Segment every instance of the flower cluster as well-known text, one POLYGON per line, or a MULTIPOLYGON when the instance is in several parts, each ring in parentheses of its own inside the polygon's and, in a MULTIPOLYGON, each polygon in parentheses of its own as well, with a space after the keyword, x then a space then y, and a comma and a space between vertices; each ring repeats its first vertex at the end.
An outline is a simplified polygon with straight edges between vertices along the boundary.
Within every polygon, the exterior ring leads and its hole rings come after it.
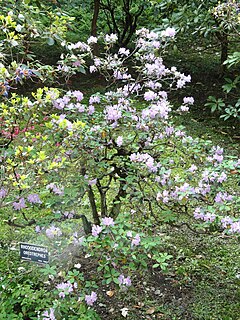
MULTIPOLYGON (((23 209, 27 207, 25 200, 22 196, 18 201, 13 202, 12 207, 13 205, 14 210, 19 210, 23 209)), ((32 204, 41 204, 42 202, 38 194, 29 194, 27 197, 27 201, 32 204)), ((1 196, 1 192, 0 194, 1 196)))
POLYGON ((42 320, 56 320, 56 318, 54 314, 54 309, 52 308, 51 307, 49 311, 44 311, 42 314, 42 318, 43 316, 42 320))
POLYGON ((97 300, 97 296, 96 292, 94 292, 92 291, 90 295, 85 295, 85 300, 87 304, 87 305, 92 306, 93 306, 93 305, 97 300))
POLYGON ((234 221, 232 217, 226 216, 223 218, 213 213, 208 212, 204 212, 204 210, 198 207, 196 207, 194 213, 194 217, 197 219, 205 221, 203 222, 208 222, 212 223, 217 221, 218 225, 220 220, 220 225, 222 229, 231 234, 236 233, 240 233, 240 221, 234 221))
POLYGON ((119 285, 123 287, 125 287, 123 286, 127 287, 131 286, 132 282, 131 283, 131 279, 128 275, 128 277, 126 277, 122 274, 118 277, 119 283, 119 285))
POLYGON ((62 232, 60 228, 53 226, 49 227, 51 228, 46 229, 46 234, 48 238, 53 239, 54 237, 58 237, 62 235, 62 232))
POLYGON ((74 282, 73 284, 68 281, 69 282, 63 282, 57 285, 56 287, 59 291, 60 289, 59 296, 61 298, 65 298, 65 296, 70 294, 72 292, 77 288, 77 283, 74 282))
POLYGON ((50 190, 57 195, 61 196, 64 195, 64 187, 58 187, 55 183, 51 183, 47 185, 46 188, 50 190))

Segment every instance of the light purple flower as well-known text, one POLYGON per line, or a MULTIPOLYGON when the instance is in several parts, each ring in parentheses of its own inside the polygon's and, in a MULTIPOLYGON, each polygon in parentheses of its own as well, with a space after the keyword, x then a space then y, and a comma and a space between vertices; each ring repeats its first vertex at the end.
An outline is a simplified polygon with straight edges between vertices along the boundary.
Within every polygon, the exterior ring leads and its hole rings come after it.
POLYGON ((233 221, 229 216, 227 216, 223 218, 222 217, 221 221, 223 228, 226 228, 230 225, 232 225, 233 221))
POLYGON ((89 104, 92 105, 94 103, 100 103, 100 97, 98 96, 91 96, 89 99, 89 104))
POLYGON ((183 100, 184 104, 188 104, 193 105, 194 103, 194 98, 192 97, 184 97, 183 100))
POLYGON ((206 213, 203 219, 204 221, 208 222, 212 222, 216 219, 216 215, 214 214, 212 214, 208 212, 209 213, 206 213))
POLYGON ((120 48, 118 52, 121 56, 122 55, 128 56, 130 53, 130 51, 129 50, 124 48, 120 48))
POLYGON ((192 166, 187 170, 192 173, 196 171, 197 170, 197 166, 193 164, 194 165, 190 165, 192 166))
POLYGON ((92 105, 89 105, 88 112, 89 115, 92 115, 94 113, 95 109, 96 108, 92 105))
POLYGON ((128 236, 126 237, 132 237, 132 231, 128 231, 126 235, 128 236))
POLYGON ((150 90, 146 92, 145 91, 144 98, 146 101, 150 101, 156 99, 157 98, 157 94, 154 92, 150 90))
POLYGON ((109 44, 113 44, 116 43, 117 39, 118 41, 118 36, 115 34, 111 33, 109 36, 108 33, 105 37, 105 42, 109 44))
POLYGON ((74 67, 78 67, 82 65, 81 61, 79 60, 75 60, 77 61, 73 62, 73 65, 74 67))
POLYGON ((174 128, 172 127, 166 127, 165 130, 166 135, 169 136, 174 133, 174 128))
POLYGON ((41 227, 37 225, 35 228, 35 232, 38 233, 42 232, 41 231, 41 227))
POLYGON ((217 182, 222 183, 222 182, 227 180, 227 176, 223 171, 218 178, 217 181, 217 182))
POLYGON ((215 160, 220 163, 223 161, 223 155, 216 154, 213 156, 213 160, 215 160))
POLYGON ((87 41, 87 42, 89 45, 92 44, 96 44, 98 40, 97 37, 91 36, 90 36, 87 41))
POLYGON ((87 304, 87 305, 91 306, 95 303, 97 299, 97 295, 95 291, 94 293, 92 290, 91 295, 85 295, 85 300, 87 304))
POLYGON ((20 210, 24 208, 26 208, 26 206, 24 198, 20 198, 19 201, 20 202, 15 202, 12 204, 14 209, 16 210, 20 210))
POLYGON ((63 282, 57 285, 56 287, 58 290, 62 290, 59 293, 59 297, 61 298, 65 298, 65 296, 72 292, 73 292, 73 288, 77 288, 77 283, 71 284, 70 281, 66 281, 68 282, 63 282))
POLYGON ((7 193, 7 190, 3 188, 1 188, 0 191, 0 199, 6 197, 7 193))
POLYGON ((113 218, 110 217, 106 217, 102 219, 102 224, 106 226, 114 226, 114 222, 113 218))
POLYGON ((75 213, 73 210, 71 211, 67 211, 63 212, 64 217, 69 218, 67 219, 72 219, 74 217, 75 213))
POLYGON ((185 105, 184 105, 180 106, 181 107, 177 110, 183 112, 188 112, 189 111, 189 107, 185 105))
POLYGON ((231 228, 228 230, 232 233, 240 233, 240 221, 236 221, 238 222, 234 222, 231 224, 231 228))
POLYGON ((199 219, 203 220, 205 216, 202 210, 200 210, 202 209, 198 207, 196 208, 195 209, 194 214, 193 214, 195 219, 199 219))
POLYGON ((131 244, 133 246, 138 246, 140 243, 141 239, 139 234, 135 234, 137 235, 132 239, 131 244))
POLYGON ((233 197, 233 196, 226 193, 227 192, 221 193, 223 192, 218 192, 215 197, 215 202, 218 203, 223 203, 225 201, 232 201, 233 197))
POLYGON ((83 93, 81 91, 77 90, 76 90, 72 92, 72 94, 77 100, 78 101, 84 100, 83 99, 83 93))
POLYGON ((85 111, 85 106, 79 103, 77 103, 76 105, 76 109, 79 110, 77 111, 81 113, 85 111))
POLYGON ((92 66, 89 67, 90 74, 91 73, 93 73, 97 71, 97 68, 96 67, 92 65, 92 66))
POLYGON ((60 196, 64 195, 64 190, 63 186, 62 188, 57 187, 54 183, 50 183, 50 184, 46 186, 46 188, 52 190, 52 192, 60 196))
POLYGON ((97 178, 90 180, 88 180, 88 185, 91 186, 96 185, 97 182, 97 178))
POLYGON ((176 33, 176 30, 174 28, 168 27, 166 30, 162 31, 161 35, 167 37, 174 37, 176 33))
POLYGON ((43 319, 41 320, 56 320, 56 318, 54 314, 54 309, 52 308, 50 308, 50 312, 46 311, 44 311, 42 315, 43 317, 43 319))
POLYGON ((108 108, 107 106, 106 113, 107 113, 106 116, 107 120, 114 121, 116 121, 122 117, 122 113, 121 112, 117 106, 109 106, 108 108))
POLYGON ((95 238, 96 237, 101 233, 102 229, 102 227, 98 225, 93 225, 92 228, 92 234, 95 238))
POLYGON ((127 287, 131 286, 132 282, 131 283, 131 279, 128 275, 128 277, 124 277, 124 275, 122 274, 118 277, 119 283, 121 286, 125 286, 127 287))
POLYGON ((47 237, 50 237, 48 238, 53 239, 54 237, 58 237, 62 235, 62 233, 61 229, 57 227, 51 226, 50 228, 46 229, 46 233, 47 237))
POLYGON ((123 137, 122 136, 118 136, 117 140, 116 138, 116 143, 119 148, 123 143, 123 137))
POLYGON ((27 200, 31 203, 35 203, 33 204, 37 203, 41 204, 42 202, 40 199, 38 194, 29 194, 27 198, 27 200))

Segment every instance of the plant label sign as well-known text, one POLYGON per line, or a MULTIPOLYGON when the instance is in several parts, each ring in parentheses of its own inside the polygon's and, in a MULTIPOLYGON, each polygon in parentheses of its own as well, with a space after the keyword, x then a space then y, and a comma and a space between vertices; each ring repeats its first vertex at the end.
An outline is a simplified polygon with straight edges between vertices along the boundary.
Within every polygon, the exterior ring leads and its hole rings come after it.
POLYGON ((49 256, 47 247, 37 245, 33 244, 24 243, 20 243, 20 257, 22 260, 35 262, 38 263, 47 264, 49 261, 49 256))

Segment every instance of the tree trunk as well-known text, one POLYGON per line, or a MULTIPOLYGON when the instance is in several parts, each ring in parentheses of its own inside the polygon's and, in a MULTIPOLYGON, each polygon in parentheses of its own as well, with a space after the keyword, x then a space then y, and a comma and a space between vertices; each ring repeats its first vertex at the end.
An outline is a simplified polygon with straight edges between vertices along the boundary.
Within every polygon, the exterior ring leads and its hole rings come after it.
MULTIPOLYGON (((99 14, 100 6, 100 0, 94 0, 94 9, 92 21, 91 26, 91 35, 95 37, 97 36, 97 22, 99 14)), ((93 54, 96 55, 98 54, 98 44, 94 44, 93 47, 93 54)))
POLYGON ((222 38, 221 45, 221 63, 222 73, 225 73, 226 69, 226 67, 223 63, 227 60, 228 56, 228 38, 226 34, 224 34, 222 38))
POLYGON ((94 194, 92 189, 90 185, 88 188, 88 196, 90 203, 91 206, 93 219, 95 224, 100 225, 100 221, 97 210, 94 194))
POLYGON ((221 76, 223 76, 226 70, 226 66, 223 63, 227 60, 228 54, 228 44, 229 46, 228 35, 225 33, 221 32, 217 32, 216 35, 219 41, 220 41, 221 47, 221 55, 220 59, 221 65, 220 70, 221 76))

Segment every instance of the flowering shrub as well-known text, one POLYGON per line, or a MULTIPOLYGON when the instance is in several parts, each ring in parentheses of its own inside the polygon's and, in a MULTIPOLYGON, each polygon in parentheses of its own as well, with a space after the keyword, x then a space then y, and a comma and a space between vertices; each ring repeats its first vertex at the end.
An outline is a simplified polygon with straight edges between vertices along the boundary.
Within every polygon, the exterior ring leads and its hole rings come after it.
MULTIPOLYGON (((107 35, 105 39, 106 51, 105 56, 93 57, 93 64, 89 67, 90 72, 100 72, 108 83, 108 89, 104 94, 96 93, 86 99, 80 90, 69 91, 61 97, 60 90, 44 88, 33 94, 34 100, 19 97, 14 94, 9 100, 1 104, 2 131, 4 135, 5 149, 1 159, 7 175, 1 186, 1 206, 12 206, 14 220, 16 211, 22 212, 24 220, 28 220, 26 214, 32 206, 39 207, 44 205, 41 193, 46 198, 55 198, 54 206, 63 213, 74 208, 81 198, 88 197, 95 225, 100 225, 100 217, 117 218, 122 206, 136 211, 138 216, 153 215, 157 220, 166 222, 194 220, 196 207, 207 215, 212 214, 210 222, 218 222, 220 229, 224 227, 220 222, 221 216, 233 210, 231 205, 237 198, 237 194, 227 195, 222 186, 227 178, 227 170, 239 170, 239 161, 232 159, 224 161, 223 149, 217 146, 211 148, 203 142, 189 136, 181 129, 174 127, 171 122, 172 114, 186 112, 194 102, 193 97, 184 97, 182 105, 176 109, 168 100, 168 91, 179 90, 191 81, 191 77, 177 71, 176 67, 166 68, 160 53, 168 45, 169 41, 175 34, 173 29, 169 28, 159 34, 143 28, 137 32, 136 46, 133 52, 121 47, 117 53, 110 53, 117 39, 115 35, 107 35), (126 64, 127 59, 131 60, 131 73, 126 64), (36 201, 29 201, 32 193, 36 201), (178 158, 174 159, 172 154, 178 154, 178 158)), ((91 55, 91 45, 98 41, 89 39, 88 43, 62 44, 69 50, 77 51, 76 55, 71 52, 71 58, 62 55, 61 66, 67 66, 66 70, 71 73, 75 68, 72 63, 73 59, 82 59, 87 54, 91 55)), ((101 232, 101 227, 94 226, 93 231, 97 234, 101 232)), ((236 229, 228 226, 230 232, 236 229)))
MULTIPOLYGON (((161 54, 176 34, 172 27, 158 33, 144 29, 138 31, 134 51, 121 47, 116 53, 113 47, 118 38, 112 34, 104 37, 106 52, 97 57, 92 55, 92 47, 99 39, 91 37, 86 43, 78 42, 74 44, 62 43, 67 53, 62 55, 57 69, 68 77, 83 68, 87 56, 90 62, 89 73, 101 73, 107 84, 106 91, 86 97, 79 89, 62 93, 59 89, 45 87, 33 92, 31 97, 23 97, 14 93, 7 95, 10 89, 4 77, 4 93, 0 104, 1 134, 1 152, 0 211, 8 225, 18 227, 35 225, 39 236, 43 234, 49 239, 49 243, 58 246, 58 240, 67 235, 56 220, 79 218, 85 203, 90 208, 93 220, 91 234, 85 238, 76 232, 68 239, 70 244, 81 248, 95 264, 98 279, 89 282, 81 271, 74 269, 56 276, 56 272, 50 276, 49 287, 55 291, 49 293, 51 302, 38 309, 40 319, 61 319, 66 315, 75 319, 91 316, 97 318, 96 314, 91 308, 101 298, 96 283, 101 275, 102 284, 113 286, 125 294, 134 283, 136 272, 143 276, 148 267, 159 268, 164 271, 171 256, 161 250, 162 239, 154 234, 145 235, 136 223, 141 220, 146 223, 150 216, 157 223, 166 223, 174 225, 186 225, 193 230, 198 228, 223 231, 233 234, 240 231, 237 214, 239 199, 237 190, 224 189, 229 171, 239 172, 240 160, 225 156, 222 148, 189 136, 180 128, 175 127, 171 120, 173 115, 186 112, 194 102, 193 97, 184 97, 182 105, 175 107, 168 99, 170 90, 180 90, 191 81, 191 76, 179 72, 175 66, 166 67, 161 54), (43 226, 46 216, 51 224, 43 226), (131 224, 127 217, 131 211, 131 224)), ((30 80, 34 69, 17 66, 12 81, 30 80)))

